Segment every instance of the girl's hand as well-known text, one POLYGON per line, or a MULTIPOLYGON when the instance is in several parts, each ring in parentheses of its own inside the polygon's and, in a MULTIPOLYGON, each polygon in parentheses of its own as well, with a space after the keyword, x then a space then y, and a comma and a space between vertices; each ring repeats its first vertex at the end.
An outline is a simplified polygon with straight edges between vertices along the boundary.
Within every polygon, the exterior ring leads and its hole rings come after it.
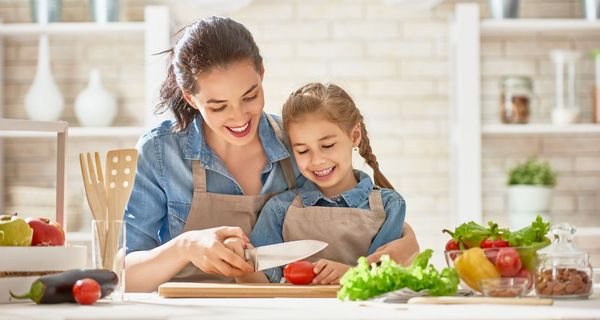
POLYGON ((241 249, 236 245, 232 245, 236 250, 241 250, 241 256, 226 246, 223 242, 226 238, 235 237, 249 242, 240 227, 217 227, 217 228, 189 231, 181 235, 180 255, 184 257, 204 272, 213 274, 217 274, 229 277, 238 277, 250 272, 254 271, 252 266, 243 259, 243 246, 241 249))
POLYGON ((311 284, 338 284, 341 277, 350 267, 350 266, 337 262, 325 259, 321 259, 314 264, 314 268, 313 270, 316 275, 311 284))
POLYGON ((380 247, 373 253, 367 257, 369 264, 379 262, 382 255, 389 255, 392 260, 401 265, 406 266, 410 264, 412 260, 419 252, 419 246, 412 228, 406 223, 404 223, 403 230, 403 237, 399 239, 390 242, 380 247))

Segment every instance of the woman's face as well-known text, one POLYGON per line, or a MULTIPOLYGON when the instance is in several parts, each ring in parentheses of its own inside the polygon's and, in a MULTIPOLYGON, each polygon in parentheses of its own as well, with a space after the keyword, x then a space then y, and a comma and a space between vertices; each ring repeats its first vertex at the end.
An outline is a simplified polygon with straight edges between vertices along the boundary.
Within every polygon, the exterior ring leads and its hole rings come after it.
POLYGON ((355 126, 350 135, 342 130, 337 124, 331 122, 316 114, 308 114, 296 122, 288 124, 288 132, 297 164, 303 176, 317 185, 324 194, 329 197, 338 195, 352 188, 356 183, 352 168, 352 148, 359 145, 361 134, 359 125, 355 126))
POLYGON ((257 129, 264 105, 264 96, 262 84, 262 72, 257 72, 253 64, 248 60, 232 63, 224 67, 216 68, 206 73, 200 74, 197 79, 198 93, 191 95, 185 95, 186 99, 193 106, 200 111, 205 123, 212 132, 207 132, 206 134, 233 145, 240 146, 246 145, 257 136, 257 129))

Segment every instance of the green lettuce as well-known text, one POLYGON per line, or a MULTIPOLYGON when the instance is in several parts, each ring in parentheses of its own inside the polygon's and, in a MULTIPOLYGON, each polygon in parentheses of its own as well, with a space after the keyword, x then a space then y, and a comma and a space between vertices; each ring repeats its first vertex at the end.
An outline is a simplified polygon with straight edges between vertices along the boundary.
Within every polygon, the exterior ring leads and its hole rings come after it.
POLYGON ((359 257, 357 266, 349 269, 342 277, 340 281, 341 288, 338 292, 338 298, 341 300, 364 300, 392 291, 404 288, 408 288, 415 291, 429 290, 429 294, 434 296, 453 295, 456 293, 459 281, 458 275, 454 269, 449 268, 445 268, 440 272, 432 265, 428 264, 432 254, 432 250, 428 249, 419 254, 408 267, 403 267, 398 265, 386 255, 382 256, 381 261, 379 265, 375 264, 369 265, 365 257, 359 257))

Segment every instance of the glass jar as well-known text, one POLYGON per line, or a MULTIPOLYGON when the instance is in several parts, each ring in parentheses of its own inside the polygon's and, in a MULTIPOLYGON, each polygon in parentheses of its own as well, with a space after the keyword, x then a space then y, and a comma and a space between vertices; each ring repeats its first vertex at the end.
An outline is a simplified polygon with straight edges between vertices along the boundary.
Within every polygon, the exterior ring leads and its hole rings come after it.
POLYGON ((532 86, 532 82, 531 78, 524 76, 507 76, 502 78, 501 83, 500 114, 501 122, 508 124, 523 124, 528 122, 533 98, 532 86))
POLYGON ((535 285, 536 293, 539 297, 562 298, 586 298, 590 296, 592 292, 592 268, 589 262, 589 255, 577 247, 572 243, 572 239, 575 232, 575 228, 567 223, 553 225, 551 232, 555 235, 555 239, 552 245, 538 251, 538 265, 536 273, 535 285))

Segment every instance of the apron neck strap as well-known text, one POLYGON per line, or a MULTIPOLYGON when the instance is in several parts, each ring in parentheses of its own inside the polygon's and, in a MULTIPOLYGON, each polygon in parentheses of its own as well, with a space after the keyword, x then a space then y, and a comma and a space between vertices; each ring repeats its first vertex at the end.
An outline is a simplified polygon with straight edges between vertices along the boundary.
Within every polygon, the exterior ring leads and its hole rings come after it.
POLYGON ((303 203, 301 199, 301 194, 299 193, 297 193, 293 200, 291 204, 291 206, 296 206, 294 207, 302 208, 304 207, 303 203))
MULTIPOLYGON (((286 181, 289 189, 291 190, 296 188, 296 181, 291 162, 291 157, 289 157, 280 161, 279 162, 281 167, 286 181)), ((266 114, 268 121, 272 127, 278 139, 284 143, 290 150, 289 143, 286 136, 281 128, 279 123, 268 114, 266 114)))
POLYGON ((369 205, 370 209, 375 215, 376 216, 381 216, 385 217, 386 215, 382 199, 381 190, 379 187, 375 186, 373 190, 371 192, 369 196, 369 205))
POLYGON ((192 160, 192 169, 194 188, 194 192, 205 192, 207 191, 206 184, 206 174, 205 169, 201 167, 200 162, 199 160, 192 160))

